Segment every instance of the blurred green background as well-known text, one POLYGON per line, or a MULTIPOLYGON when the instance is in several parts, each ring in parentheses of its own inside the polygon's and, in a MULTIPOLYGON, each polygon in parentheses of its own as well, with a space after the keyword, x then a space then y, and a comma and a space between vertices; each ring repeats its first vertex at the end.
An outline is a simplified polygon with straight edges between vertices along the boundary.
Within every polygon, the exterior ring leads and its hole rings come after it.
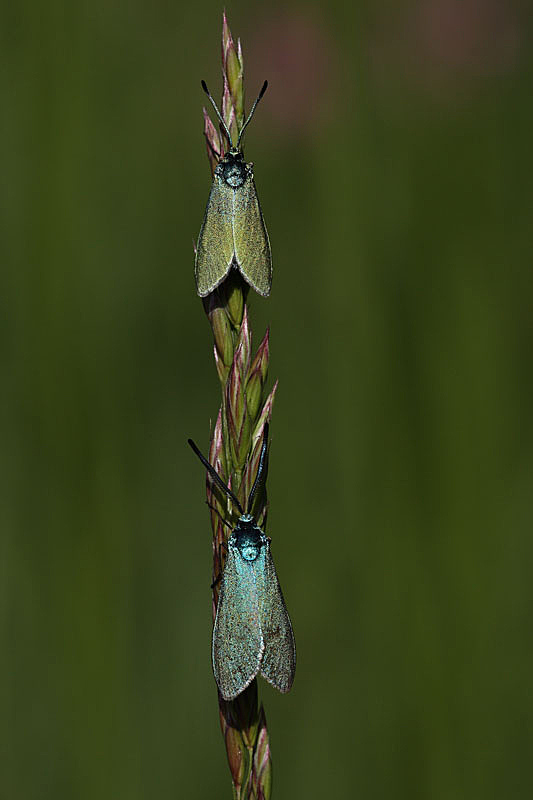
MULTIPOLYGON (((269 534, 296 635, 299 659, 294 690, 284 697, 260 681, 274 754, 274 798, 523 798, 532 796, 533 699, 531 614, 533 428, 532 423, 532 54, 523 7, 516 2, 421 0, 416 2, 232 3, 227 6, 230 28, 243 42, 249 102, 266 76, 271 84, 245 142, 272 242, 275 274, 271 299, 249 296, 256 344, 271 324, 271 377, 280 379, 271 432, 269 534)), ((209 329, 194 288, 192 243, 198 233, 211 183, 202 133, 202 77, 219 98, 221 4, 97 2, 3 4, 0 28, 2 61, 0 343, 2 369, 0 470, 0 797, 5 798, 206 798, 231 796, 211 667, 211 542, 202 471, 185 443, 190 435, 205 449, 220 400, 209 329)))

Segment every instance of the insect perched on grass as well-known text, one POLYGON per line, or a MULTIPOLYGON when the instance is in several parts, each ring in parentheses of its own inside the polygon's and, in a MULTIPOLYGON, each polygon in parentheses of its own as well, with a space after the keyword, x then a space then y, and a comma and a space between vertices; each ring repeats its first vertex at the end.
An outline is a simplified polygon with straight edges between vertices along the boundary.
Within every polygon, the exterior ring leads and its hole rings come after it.
POLYGON ((202 454, 192 440, 187 440, 215 483, 231 500, 241 515, 227 542, 227 557, 223 573, 212 639, 212 658, 214 675, 222 697, 231 701, 246 689, 259 672, 280 692, 289 692, 295 675, 296 655, 294 636, 270 550, 270 540, 258 526, 251 512, 255 495, 266 471, 268 439, 268 424, 265 424, 263 441, 257 475, 248 499, 246 514, 237 498, 202 454))
POLYGON ((226 277, 232 268, 237 268, 245 281, 262 296, 270 295, 272 276, 272 260, 269 240, 257 195, 253 175, 253 164, 245 162, 241 147, 242 136, 269 83, 265 82, 239 134, 236 146, 233 146, 230 132, 204 81, 202 86, 210 100, 230 144, 230 149, 215 168, 211 190, 197 244, 195 264, 195 274, 198 294, 203 297, 213 292, 226 277))

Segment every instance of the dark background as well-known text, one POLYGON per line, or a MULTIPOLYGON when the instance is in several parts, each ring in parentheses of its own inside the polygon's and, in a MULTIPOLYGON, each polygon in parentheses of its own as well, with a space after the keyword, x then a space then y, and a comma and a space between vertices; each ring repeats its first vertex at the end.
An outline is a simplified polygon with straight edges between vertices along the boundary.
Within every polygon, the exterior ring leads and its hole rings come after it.
MULTIPOLYGON (((528 21, 519 2, 422 0, 406 3, 233 3, 226 6, 231 30, 243 39, 248 106, 266 76, 271 85, 247 133, 246 156, 251 159, 273 249, 275 275, 271 298, 249 297, 256 344, 271 324, 271 378, 281 379, 271 429, 269 534, 296 635, 299 661, 294 689, 287 697, 259 682, 269 724, 275 771, 274 798, 524 798, 532 796, 532 472, 532 63, 528 21)), ((0 796, 7 798, 210 798, 231 796, 211 667, 211 542, 202 471, 185 442, 192 435, 205 450, 219 401, 210 330, 194 288, 192 243, 198 233, 211 181, 202 134, 202 77, 220 97, 220 3, 98 2, 4 4, 0 27, 1 88, 0 453, 0 796)))

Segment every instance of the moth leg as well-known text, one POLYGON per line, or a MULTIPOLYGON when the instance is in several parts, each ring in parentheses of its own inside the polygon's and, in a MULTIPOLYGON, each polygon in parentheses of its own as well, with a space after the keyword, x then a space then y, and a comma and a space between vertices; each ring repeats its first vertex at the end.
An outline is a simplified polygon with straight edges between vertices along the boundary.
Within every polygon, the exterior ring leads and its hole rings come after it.
POLYGON ((215 512, 223 524, 225 525, 232 530, 232 526, 226 521, 218 510, 217 508, 216 508, 212 505, 206 500, 205 502, 211 510, 215 512))

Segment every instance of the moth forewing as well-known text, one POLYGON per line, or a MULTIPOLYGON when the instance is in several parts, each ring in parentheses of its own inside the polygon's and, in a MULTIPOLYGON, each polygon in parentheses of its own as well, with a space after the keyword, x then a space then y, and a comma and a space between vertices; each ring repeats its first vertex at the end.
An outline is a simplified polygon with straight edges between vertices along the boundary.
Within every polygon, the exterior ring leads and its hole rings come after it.
POLYGON ((233 209, 234 203, 233 190, 228 187, 222 177, 215 173, 203 221, 198 239, 195 262, 195 274, 198 294, 203 298, 213 291, 226 277, 232 265, 234 254, 234 241, 232 229, 233 209))
POLYGON ((235 260, 242 275, 252 288, 260 294, 267 297, 270 293, 272 278, 272 260, 269 239, 257 195, 250 163, 247 167, 247 176, 242 186, 235 193, 234 202, 233 229, 235 260))
POLYGON ((256 577, 253 563, 245 561, 241 556, 238 549, 230 540, 228 544, 228 554, 224 570, 213 632, 212 648, 213 670, 218 687, 225 700, 232 700, 248 687, 259 671, 264 648, 264 643, 261 631, 259 604, 256 577))
POLYGON ((258 584, 258 593, 260 600, 260 623, 265 646, 260 669, 261 673, 275 688, 284 693, 289 691, 293 683, 296 663, 296 652, 294 636, 290 619, 283 597, 270 549, 270 540, 266 537, 260 558, 262 562, 257 568, 258 584))

